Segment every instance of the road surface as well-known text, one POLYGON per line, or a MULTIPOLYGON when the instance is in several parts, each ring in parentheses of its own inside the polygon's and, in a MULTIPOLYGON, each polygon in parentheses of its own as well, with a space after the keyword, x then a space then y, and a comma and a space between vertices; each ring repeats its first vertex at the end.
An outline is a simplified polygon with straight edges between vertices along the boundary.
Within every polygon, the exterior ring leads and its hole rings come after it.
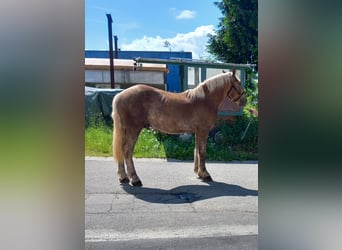
POLYGON ((86 157, 85 164, 86 181, 85 200, 85 231, 86 249, 258 249, 258 163, 207 163, 207 168, 214 181, 209 183, 202 182, 194 175, 192 162, 168 161, 161 159, 135 159, 136 169, 144 187, 133 187, 128 184, 120 185, 116 176, 116 165, 111 158, 86 157))

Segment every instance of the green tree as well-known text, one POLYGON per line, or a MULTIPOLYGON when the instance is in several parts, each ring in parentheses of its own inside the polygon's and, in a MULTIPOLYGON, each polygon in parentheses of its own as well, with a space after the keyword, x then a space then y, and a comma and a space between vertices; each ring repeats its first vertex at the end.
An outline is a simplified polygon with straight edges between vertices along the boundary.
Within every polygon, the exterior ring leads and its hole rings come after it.
POLYGON ((213 3, 221 10, 223 17, 219 19, 219 23, 215 35, 209 35, 209 39, 207 47, 208 52, 214 56, 217 59, 224 62, 247 64, 254 64, 257 66, 252 70, 248 70, 245 88, 249 103, 256 107, 258 100, 258 92, 257 88, 258 82, 257 78, 258 48, 258 0, 223 0, 220 2, 213 3))
POLYGON ((207 50, 219 60, 232 63, 246 63, 257 64, 258 58, 258 4, 257 0, 223 0, 220 2, 215 2, 215 5, 220 9, 223 16, 220 20, 218 27, 216 31, 216 35, 210 35, 207 50))

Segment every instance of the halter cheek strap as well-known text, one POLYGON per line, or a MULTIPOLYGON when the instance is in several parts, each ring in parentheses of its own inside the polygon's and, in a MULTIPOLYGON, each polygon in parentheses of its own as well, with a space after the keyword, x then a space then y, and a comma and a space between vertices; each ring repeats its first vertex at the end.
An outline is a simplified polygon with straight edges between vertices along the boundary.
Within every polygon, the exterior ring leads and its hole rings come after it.
MULTIPOLYGON (((234 84, 231 84, 231 86, 229 90, 228 91, 227 96, 229 96, 229 95, 233 88, 234 88, 236 92, 238 92, 234 84)), ((235 100, 231 100, 234 102, 238 101, 242 96, 244 93, 244 91, 242 91, 235 100)))

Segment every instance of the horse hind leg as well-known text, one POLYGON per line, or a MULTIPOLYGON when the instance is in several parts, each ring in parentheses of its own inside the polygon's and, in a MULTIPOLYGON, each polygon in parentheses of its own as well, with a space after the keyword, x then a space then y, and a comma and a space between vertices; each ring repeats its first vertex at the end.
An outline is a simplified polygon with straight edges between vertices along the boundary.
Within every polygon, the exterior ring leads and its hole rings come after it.
POLYGON ((117 173, 119 180, 120 184, 129 183, 129 179, 126 173, 125 169, 124 162, 120 162, 119 164, 118 162, 118 168, 117 173))
POLYGON ((206 146, 207 134, 196 133, 195 136, 195 156, 194 154, 195 160, 195 169, 194 169, 197 174, 199 178, 206 182, 213 181, 213 180, 211 176, 207 170, 205 165, 206 153, 206 146))
POLYGON ((136 172, 134 165, 133 158, 133 150, 137 139, 140 132, 140 128, 139 130, 133 131, 127 133, 126 142, 124 146, 124 150, 125 162, 126 164, 128 177, 132 180, 131 181, 132 186, 142 186, 142 183, 136 172))
POLYGON ((133 161, 132 156, 129 155, 125 160, 127 167, 127 169, 128 175, 131 180, 132 187, 133 186, 142 186, 142 183, 135 170, 135 169, 133 161))
POLYGON ((122 125, 121 121, 120 116, 117 112, 113 112, 112 116, 113 118, 113 155, 118 164, 117 175, 120 183, 128 183, 129 181, 125 170, 124 161, 123 145, 125 144, 125 130, 122 125))
POLYGON ((197 148, 195 145, 194 152, 194 171, 196 175, 198 172, 199 157, 199 153, 197 148))

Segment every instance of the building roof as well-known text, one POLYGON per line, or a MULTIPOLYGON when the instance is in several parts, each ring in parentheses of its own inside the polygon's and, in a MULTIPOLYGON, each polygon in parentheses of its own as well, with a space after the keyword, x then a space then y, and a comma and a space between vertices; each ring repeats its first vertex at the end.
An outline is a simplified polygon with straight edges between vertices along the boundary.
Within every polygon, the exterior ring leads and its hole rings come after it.
MULTIPOLYGON (((125 59, 114 59, 114 69, 117 70, 122 70, 143 71, 155 71, 168 72, 167 65, 165 64, 143 63, 137 63, 133 60, 125 59)), ((88 70, 110 70, 110 59, 106 58, 85 58, 85 69, 88 70)))

